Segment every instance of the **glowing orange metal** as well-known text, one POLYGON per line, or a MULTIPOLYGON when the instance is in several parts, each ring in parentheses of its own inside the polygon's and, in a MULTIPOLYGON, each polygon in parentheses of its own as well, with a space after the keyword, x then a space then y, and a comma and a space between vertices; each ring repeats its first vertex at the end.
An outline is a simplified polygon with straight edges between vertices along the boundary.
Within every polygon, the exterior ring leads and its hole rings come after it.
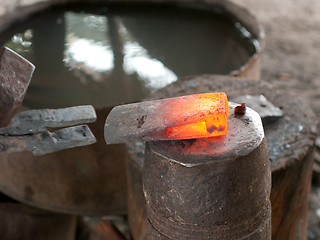
POLYGON ((204 138, 227 135, 228 125, 229 108, 226 93, 219 93, 207 93, 150 101, 136 103, 118 106, 112 109, 107 118, 105 126, 105 139, 108 144, 120 143, 130 141, 138 141, 178 140, 185 139, 204 138))
POLYGON ((174 108, 172 110, 174 115, 178 115, 183 116, 186 112, 190 112, 190 116, 188 116, 183 120, 189 123, 178 126, 171 127, 166 129, 166 134, 169 139, 189 139, 203 137, 207 137, 222 136, 227 134, 228 126, 227 122, 228 120, 229 110, 227 97, 225 93, 205 93, 207 94, 202 94, 186 96, 189 100, 183 102, 183 106, 171 106, 174 108))

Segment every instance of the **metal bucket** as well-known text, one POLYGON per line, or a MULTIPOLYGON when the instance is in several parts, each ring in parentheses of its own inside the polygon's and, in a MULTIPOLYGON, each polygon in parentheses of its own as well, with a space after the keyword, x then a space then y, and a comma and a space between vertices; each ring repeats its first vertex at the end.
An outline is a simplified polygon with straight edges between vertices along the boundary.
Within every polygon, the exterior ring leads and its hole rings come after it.
MULTIPOLYGON (((123 145, 106 146, 103 139, 103 125, 107 114, 112 105, 104 108, 96 108, 98 121, 90 126, 98 141, 93 145, 64 151, 40 157, 35 157, 29 153, 21 153, 4 155, 0 156, 0 190, 14 198, 29 204, 46 209, 62 212, 81 214, 101 215, 113 213, 124 213, 126 209, 126 151, 123 145)), ((260 79, 260 55, 264 45, 264 36, 262 28, 253 15, 245 9, 236 5, 230 1, 222 0, 199 1, 191 0, 160 0, 151 2, 157 6, 161 6, 165 4, 170 7, 194 9, 208 13, 222 13, 233 21, 239 23, 235 26, 248 37, 255 37, 256 51, 246 59, 244 64, 235 69, 230 69, 225 73, 240 76, 246 76, 256 79, 260 79)), ((104 4, 108 3, 135 4, 142 6, 147 1, 126 1, 100 0, 94 1, 54 0, 46 1, 32 1, 32 4, 24 3, 18 6, 8 2, 8 7, 4 15, 0 16, 0 31, 3 32, 28 17, 50 8, 79 3, 86 5, 95 3, 104 4)), ((221 53, 228 60, 228 54, 235 54, 227 51, 221 53)), ((143 37, 141 33, 132 28, 138 38, 143 37)), ((213 66, 219 64, 216 62, 209 62, 213 66)), ((134 92, 129 86, 128 93, 134 92)), ((148 46, 151 42, 147 42, 144 46, 148 46)), ((137 98, 136 101, 142 100, 137 98)))

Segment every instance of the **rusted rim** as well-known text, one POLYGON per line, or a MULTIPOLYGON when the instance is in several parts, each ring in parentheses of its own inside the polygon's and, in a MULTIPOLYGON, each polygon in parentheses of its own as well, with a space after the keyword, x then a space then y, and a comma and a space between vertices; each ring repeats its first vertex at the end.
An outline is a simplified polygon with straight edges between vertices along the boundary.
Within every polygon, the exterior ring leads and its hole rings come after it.
MULTIPOLYGON (((237 76, 242 76, 242 73, 245 73, 246 70, 257 61, 264 50, 265 48, 265 33, 263 28, 261 24, 255 16, 251 11, 243 7, 234 4, 234 3, 227 1, 225 1, 226 7, 227 10, 239 17, 239 19, 244 25, 254 36, 257 40, 259 45, 256 47, 256 51, 254 55, 251 56, 246 64, 241 67, 237 70, 231 72, 230 75, 237 76)), ((243 75, 244 78, 247 75, 243 75)), ((259 80, 260 78, 260 73, 259 75, 259 80)))

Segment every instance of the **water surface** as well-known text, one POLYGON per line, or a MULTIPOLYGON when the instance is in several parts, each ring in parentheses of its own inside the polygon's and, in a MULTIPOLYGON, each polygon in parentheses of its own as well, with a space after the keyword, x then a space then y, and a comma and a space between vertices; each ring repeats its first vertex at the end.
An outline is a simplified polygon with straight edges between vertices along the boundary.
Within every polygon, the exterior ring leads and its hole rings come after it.
POLYGON ((55 9, 41 13, 20 24, 1 35, 1 42, 24 56, 36 65, 36 70, 24 102, 29 108, 64 107, 83 104, 90 104, 98 108, 129 102, 139 101, 152 91, 163 87, 177 80, 178 77, 200 74, 226 74, 237 69, 246 63, 255 50, 253 42, 245 41, 246 37, 240 23, 231 21, 225 17, 210 11, 196 10, 182 7, 151 5, 111 5, 76 8, 55 9))

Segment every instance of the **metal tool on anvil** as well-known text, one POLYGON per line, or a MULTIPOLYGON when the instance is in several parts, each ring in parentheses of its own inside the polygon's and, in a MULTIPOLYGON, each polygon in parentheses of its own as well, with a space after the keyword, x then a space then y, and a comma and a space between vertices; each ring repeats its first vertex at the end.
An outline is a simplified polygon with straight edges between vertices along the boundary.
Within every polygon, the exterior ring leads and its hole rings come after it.
POLYGON ((21 104, 25 95, 35 68, 34 65, 16 53, 11 50, 7 48, 1 48, 0 51, 0 127, 6 126, 9 122, 11 118, 21 104))
MULTIPOLYGON (((227 97, 225 93, 205 93, 178 97, 137 103, 118 106, 112 109, 107 118, 105 125, 105 139, 107 144, 113 144, 134 141, 178 140, 222 136, 227 134, 229 110, 227 97)), ((233 100, 234 102, 245 103, 258 112, 264 123, 272 122, 283 116, 281 109, 275 106, 262 95, 256 96, 250 96, 246 95, 233 100)))
POLYGON ((205 93, 166 99, 136 103, 118 106, 112 109, 107 118, 105 126, 105 139, 107 144, 121 143, 128 141, 146 141, 169 140, 189 139, 209 137, 226 135, 227 134, 229 109, 227 97, 225 93, 205 93))
POLYGON ((96 114, 94 108, 89 105, 58 109, 50 109, 32 110, 19 113, 12 119, 12 125, 8 127, 0 129, 0 153, 7 153, 25 151, 30 151, 35 155, 42 155, 70 148, 92 144, 97 141, 87 125, 72 126, 79 124, 88 123, 96 121, 96 114), (69 127, 52 132, 48 131, 47 128, 60 128, 62 127, 69 127))

